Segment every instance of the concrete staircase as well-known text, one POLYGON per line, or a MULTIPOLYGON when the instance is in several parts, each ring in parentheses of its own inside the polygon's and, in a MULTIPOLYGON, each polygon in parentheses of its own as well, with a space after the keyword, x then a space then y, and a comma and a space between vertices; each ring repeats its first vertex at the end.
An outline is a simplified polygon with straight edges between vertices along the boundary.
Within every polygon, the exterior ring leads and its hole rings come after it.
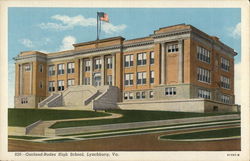
POLYGON ((64 91, 60 93, 54 93, 41 102, 40 102, 38 106, 39 108, 60 107, 65 107, 69 108, 76 107, 82 107, 82 109, 87 110, 99 110, 112 109, 117 107, 116 105, 118 98, 119 93, 119 89, 117 87, 111 86, 96 86, 98 87, 87 85, 81 85, 77 86, 71 86, 64 91))
POLYGON ((51 95, 39 103, 38 105, 39 109, 41 107, 48 107, 48 103, 52 101, 54 99, 60 95, 61 94, 56 93, 52 93, 51 95))
POLYGON ((57 122, 55 121, 43 121, 41 122, 33 128, 26 134, 29 135, 35 135, 44 136, 45 134, 45 129, 49 127, 55 123, 57 122))

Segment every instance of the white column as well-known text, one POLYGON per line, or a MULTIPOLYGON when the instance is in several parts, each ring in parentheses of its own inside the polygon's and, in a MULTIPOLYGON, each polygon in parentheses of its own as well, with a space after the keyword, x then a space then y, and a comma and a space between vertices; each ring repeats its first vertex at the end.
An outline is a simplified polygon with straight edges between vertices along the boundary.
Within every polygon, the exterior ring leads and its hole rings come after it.
POLYGON ((113 54, 112 57, 112 86, 115 86, 115 66, 116 68, 115 59, 115 54, 113 54))
POLYGON ((81 57, 80 62, 80 71, 79 69, 80 73, 80 83, 78 84, 83 85, 83 59, 81 57))
POLYGON ((93 57, 90 57, 90 85, 93 85, 93 57))
POLYGON ((22 95, 23 93, 23 66, 21 63, 19 67, 20 67, 20 71, 19 69, 20 73, 19 71, 20 78, 19 83, 19 94, 22 95))
POLYGON ((102 55, 101 58, 101 85, 103 86, 105 83, 105 66, 104 59, 104 55, 102 55))
POLYGON ((161 45, 161 83, 162 85, 165 84, 165 78, 166 76, 165 77, 166 69, 166 57, 165 59, 166 55, 166 45, 167 44, 163 43, 161 45))
POLYGON ((33 63, 31 61, 30 66, 30 95, 32 95, 32 84, 33 76, 32 78, 33 74, 33 63))
POLYGON ((183 64, 184 62, 183 57, 184 59, 183 52, 183 40, 179 40, 178 42, 179 54, 179 60, 178 75, 178 79, 179 83, 183 83, 183 64))

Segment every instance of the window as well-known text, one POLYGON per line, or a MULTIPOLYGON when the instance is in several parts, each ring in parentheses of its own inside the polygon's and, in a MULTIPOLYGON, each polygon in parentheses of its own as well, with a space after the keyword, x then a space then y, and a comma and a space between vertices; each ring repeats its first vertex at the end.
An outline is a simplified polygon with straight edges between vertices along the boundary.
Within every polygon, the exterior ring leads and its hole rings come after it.
POLYGON ((22 98, 21 99, 21 104, 27 104, 28 102, 28 98, 26 97, 22 98))
POLYGON ((63 80, 59 80, 58 83, 58 91, 63 91, 64 89, 64 81, 63 80))
POLYGON ((24 66, 25 71, 30 71, 30 65, 28 64, 24 66))
POLYGON ((209 83, 211 82, 210 73, 210 71, 203 68, 197 68, 197 77, 198 81, 209 83))
POLYGON ((146 72, 138 72, 137 75, 137 84, 146 84, 146 72))
POLYGON ((123 60, 125 60, 124 65, 125 67, 129 67, 133 66, 133 55, 125 55, 125 59, 123 60))
POLYGON ((107 78, 107 85, 112 85, 112 75, 108 75, 107 78))
POLYGON ((229 78, 222 76, 221 77, 221 87, 223 88, 230 89, 230 82, 229 78))
POLYGON ((226 95, 221 95, 221 101, 224 103, 230 103, 230 97, 226 95))
POLYGON ((136 99, 140 99, 141 97, 141 96, 140 92, 136 92, 136 99))
POLYGON ((153 84, 154 82, 154 71, 150 71, 150 83, 153 84))
POLYGON ((124 100, 128 100, 129 99, 128 95, 130 95, 128 93, 124 93, 124 100))
POLYGON ((84 85, 90 85, 90 77, 85 77, 84 80, 84 85))
POLYGON ((48 71, 48 75, 51 76, 55 75, 55 65, 49 65, 48 71))
POLYGON ((49 81, 48 87, 49 85, 48 90, 50 92, 56 91, 55 90, 55 82, 53 81, 49 81))
POLYGON ((129 85, 133 85, 133 73, 127 73, 129 74, 125 74, 125 86, 129 85))
POLYGON ((85 60, 85 64, 84 62, 85 66, 85 71, 87 71, 85 72, 90 71, 90 65, 91 67, 90 60, 85 60))
POLYGON ((154 92, 153 91, 149 91, 149 97, 152 98, 154 97, 154 92))
POLYGON ((150 63, 151 65, 154 64, 154 52, 152 50, 150 53, 150 63))
POLYGON ((209 51, 206 49, 202 47, 198 46, 197 47, 197 56, 198 60, 199 60, 203 62, 210 63, 210 51, 209 51))
POLYGON ((169 88, 165 88, 165 95, 169 96, 176 95, 176 87, 167 87, 169 88))
POLYGON ((145 99, 146 98, 145 93, 144 91, 140 92, 136 92, 136 99, 145 99))
POLYGON ((124 95, 124 100, 132 100, 134 95, 133 94, 132 92, 125 92, 124 95))
POLYGON ((230 65, 229 60, 222 57, 221 60, 221 69, 226 70, 224 71, 229 71, 230 65))
POLYGON ((42 88, 43 88, 43 81, 39 81, 39 87, 42 88))
POLYGON ((95 69, 101 69, 101 59, 99 58, 97 58, 94 60, 95 64, 94 65, 95 69))
POLYGON ((39 72, 43 72, 43 65, 41 64, 39 64, 39 72))
POLYGON ((68 88, 70 86, 74 86, 74 79, 68 79, 68 83, 67 81, 68 88))
POLYGON ((210 99, 211 97, 211 92, 207 90, 199 89, 198 92, 198 96, 199 98, 203 98, 210 99))
POLYGON ((146 65, 146 53, 140 53, 138 54, 137 55, 137 65, 146 65))
POLYGON ((134 95, 131 91, 129 94, 129 99, 132 100, 134 96, 134 95))
POLYGON ((67 67, 68 65, 67 72, 68 73, 74 73, 75 67, 75 63, 71 63, 73 62, 69 63, 68 63, 67 67))
POLYGON ((141 91, 141 98, 144 99, 146 98, 144 90, 142 93, 141 91))
POLYGON ((112 69, 112 59, 113 58, 109 57, 105 60, 107 60, 107 69, 112 69))
POLYGON ((168 52, 178 52, 178 44, 170 44, 167 46, 168 52))
POLYGON ((58 75, 60 75, 64 74, 64 64, 58 64, 58 73, 57 71, 58 75))

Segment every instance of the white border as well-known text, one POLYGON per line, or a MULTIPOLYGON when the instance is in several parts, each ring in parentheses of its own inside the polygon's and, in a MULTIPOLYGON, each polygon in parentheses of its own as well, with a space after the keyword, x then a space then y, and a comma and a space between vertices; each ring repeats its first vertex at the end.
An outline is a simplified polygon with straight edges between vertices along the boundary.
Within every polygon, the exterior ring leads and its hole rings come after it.
MULTIPOLYGON (((249 53, 249 21, 250 23, 249 14, 249 2, 246 0, 216 0, 210 1, 192 0, 171 0, 167 1, 161 0, 117 0, 105 0, 107 1, 97 0, 94 1, 88 0, 83 1, 79 0, 61 0, 63 1, 55 0, 18 0, 14 1, 2 0, 0 3, 0 54, 0 70, 1 74, 0 79, 0 88, 1 92, 0 99, 0 119, 1 117, 0 125, 1 129, 0 130, 0 160, 63 160, 83 160, 82 157, 75 158, 69 157, 65 158, 61 157, 48 157, 44 158, 38 157, 31 157, 27 158, 23 157, 15 157, 13 153, 7 152, 7 117, 8 97, 8 87, 5 85, 8 84, 8 71, 7 73, 8 65, 8 55, 7 57, 8 46, 7 15, 8 17, 7 8, 11 7, 70 7, 119 7, 123 8, 127 7, 132 8, 152 8, 157 7, 164 8, 162 7, 171 8, 211 8, 209 7, 218 8, 241 8, 242 40, 242 44, 241 48, 242 54, 241 61, 242 59, 242 76, 243 78, 241 83, 242 101, 242 129, 241 152, 235 152, 231 151, 229 152, 224 151, 210 152, 181 151, 151 152, 119 152, 120 156, 117 158, 109 158, 108 160, 174 160, 201 160, 236 160, 245 161, 249 160, 249 107, 249 97, 250 99, 249 90, 250 89, 249 82, 249 77, 250 73, 249 70, 250 66, 249 64, 250 60, 249 53), (238 157, 226 157, 227 153, 236 153, 241 155, 238 157)), ((85 156, 84 160, 106 160, 105 158, 86 158, 85 156)))

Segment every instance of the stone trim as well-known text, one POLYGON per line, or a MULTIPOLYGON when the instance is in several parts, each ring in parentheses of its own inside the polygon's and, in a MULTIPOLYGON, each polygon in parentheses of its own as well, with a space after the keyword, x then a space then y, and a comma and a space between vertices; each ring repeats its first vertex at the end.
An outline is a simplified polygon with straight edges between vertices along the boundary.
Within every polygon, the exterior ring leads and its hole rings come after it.
POLYGON ((191 32, 193 30, 189 29, 185 29, 183 30, 179 30, 168 32, 162 33, 151 35, 151 37, 155 39, 160 38, 174 36, 186 34, 191 32))

